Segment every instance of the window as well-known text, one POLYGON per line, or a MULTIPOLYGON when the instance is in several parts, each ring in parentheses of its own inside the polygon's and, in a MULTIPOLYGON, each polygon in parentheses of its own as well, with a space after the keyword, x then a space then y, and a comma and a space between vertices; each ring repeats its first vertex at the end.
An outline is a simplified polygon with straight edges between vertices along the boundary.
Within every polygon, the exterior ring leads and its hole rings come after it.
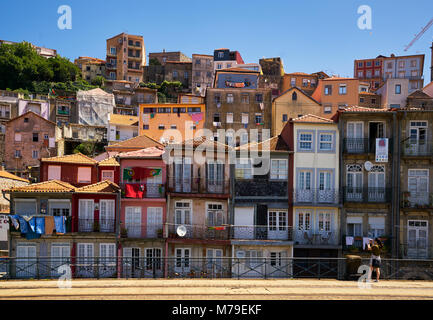
POLYGON ((247 113, 242 113, 242 117, 241 115, 242 119, 241 120, 242 124, 248 124, 249 120, 249 114, 247 113))
POLYGON ((381 62, 380 64, 380 61, 375 61, 375 66, 380 66, 381 62))
POLYGON ((217 64, 217 69, 222 69, 222 64, 220 63, 217 64))
POLYGON ((221 102, 221 98, 220 94, 215 94, 214 97, 214 102, 218 104, 221 102))
POLYGON ((207 205, 207 226, 220 226, 224 224, 225 223, 224 214, 222 206, 222 204, 214 203, 212 203, 207 205))
POLYGON ((283 262, 282 262, 284 254, 284 252, 270 252, 270 265, 277 268, 282 266, 283 262))
POLYGON ((308 85, 308 79, 303 79, 302 81, 302 85, 303 87, 307 87, 308 85))
POLYGON ((252 171, 253 169, 251 159, 241 158, 240 159, 236 159, 235 170, 235 175, 236 179, 252 179, 253 177, 252 171))
POLYGON ((332 112, 332 108, 331 104, 324 104, 324 113, 328 114, 332 112))
POLYGON ((399 68, 404 68, 405 66, 405 61, 399 61, 399 68))
POLYGON ((229 123, 233 123, 233 113, 227 113, 226 116, 226 122, 229 123))
POLYGON ((360 103, 363 103, 364 101, 364 97, 360 97, 359 100, 360 103))
POLYGON ((256 113, 255 116, 255 123, 258 124, 262 124, 263 120, 263 115, 260 113, 256 113))
POLYGON ((366 76, 367 78, 371 78, 372 76, 372 71, 371 70, 367 70, 366 72, 366 76))
POLYGON ((221 271, 222 269, 222 259, 221 259, 223 255, 222 252, 224 252, 220 249, 207 249, 206 252, 207 264, 207 268, 216 271, 221 271))
POLYGON ((60 115, 69 115, 69 106, 61 105, 63 106, 58 106, 57 109, 57 114, 60 115))
POLYGON ((200 71, 196 71, 195 74, 196 77, 200 77, 201 76, 201 72, 200 71))
POLYGON ((224 52, 218 52, 218 58, 224 58, 224 52))
POLYGON ((61 166, 55 166, 49 165, 48 168, 48 180, 61 180, 61 166))
POLYGON ((283 122, 287 122, 288 120, 288 115, 287 114, 283 114, 282 116, 282 120, 283 122))
POLYGON ((176 130, 177 128, 177 126, 175 125, 171 125, 170 128, 176 130))
POLYGON ((144 262, 146 270, 161 270, 162 266, 162 262, 161 260, 162 254, 162 250, 159 248, 145 248, 144 251, 145 257, 144 262))
POLYGON ((371 104, 376 104, 376 99, 374 98, 371 99, 371 104))
POLYGON ((187 201, 183 201, 179 202, 175 202, 175 224, 178 225, 191 225, 191 221, 192 215, 191 216, 192 211, 191 206, 191 202, 187 201))
POLYGON ((172 74, 173 78, 177 78, 178 77, 178 73, 177 70, 173 70, 172 74))
POLYGON ((418 82, 414 81, 412 81, 411 84, 411 89, 417 89, 418 87, 418 82))
POLYGON ((21 133, 15 133, 15 140, 16 142, 20 142, 21 140, 21 133))
POLYGON ((363 62, 358 62, 358 67, 363 67, 363 62))
POLYGON ((226 97, 227 104, 228 103, 233 103, 234 99, 233 95, 232 93, 228 93, 226 97))
POLYGON ((324 92, 325 95, 332 95, 332 85, 325 85, 324 92))
POLYGON ((428 125, 427 121, 411 121, 410 124, 410 137, 409 141, 411 145, 419 145, 423 147, 425 146, 427 135, 427 129, 428 125))
POLYGON ((21 150, 15 150, 15 158, 21 158, 21 150))
POLYGON ((145 125, 145 123, 143 126, 143 130, 149 130, 149 125, 145 125))
POLYGON ((298 139, 299 143, 298 147, 300 149, 298 150, 309 151, 313 150, 313 135, 312 133, 304 132, 299 132, 298 134, 299 140, 298 139))
POLYGON ((291 85, 292 87, 296 86, 296 78, 291 78, 291 85))
POLYGON ((361 165, 357 164, 353 164, 351 165, 347 165, 346 169, 347 173, 346 178, 346 183, 347 189, 346 196, 348 200, 358 200, 362 199, 363 174, 363 171, 361 165))
POLYGON ((33 150, 32 153, 32 158, 34 159, 38 159, 39 157, 39 152, 37 150, 33 150))
POLYGON ((110 53, 113 55, 116 55, 116 48, 115 47, 111 47, 110 49, 110 53))
POLYGON ((221 121, 220 115, 219 113, 215 113, 213 117, 213 122, 220 123, 221 121))
POLYGON ((24 123, 28 123, 29 122, 29 118, 24 118, 24 123))
POLYGON ((401 94, 401 86, 402 85, 399 84, 395 85, 395 94, 401 94))
POLYGON ((39 137, 38 133, 33 133, 33 142, 38 142, 38 135, 39 137))
POLYGON ((195 59, 195 65, 201 65, 201 59, 195 59))
POLYGON ((356 222, 351 222, 347 223, 347 235, 350 236, 354 237, 358 237, 362 236, 362 217, 361 220, 356 222))
POLYGON ((318 231, 321 232, 325 231, 326 232, 330 232, 331 230, 331 213, 328 211, 319 211, 318 214, 318 231))
POLYGON ((165 125, 163 124, 159 124, 158 127, 159 130, 164 130, 165 129, 165 125))
POLYGON ((226 66, 226 68, 231 68, 232 66, 232 64, 231 63, 227 63, 226 66))
POLYGON ((91 181, 91 174, 92 168, 88 167, 79 167, 78 170, 78 183, 90 183, 91 181))
POLYGON ((247 93, 242 93, 241 96, 241 103, 245 103, 248 104, 249 102, 249 94, 247 93))
POLYGON ((371 61, 367 61, 366 64, 367 67, 371 67, 372 64, 371 61))
POLYGON ((287 180, 288 170, 287 160, 283 159, 272 159, 271 162, 271 174, 270 179, 287 180))
POLYGON ((263 102, 263 94, 256 94, 256 102, 263 102))
POLYGON ((175 270, 180 271, 189 271, 190 269, 190 260, 191 252, 189 248, 176 248, 175 257, 176 255, 175 270))
POLYGON ((298 211, 296 216, 297 220, 297 229, 300 231, 307 231, 311 230, 311 217, 312 213, 311 211, 301 210, 303 211, 298 211))
POLYGON ((412 67, 416 67, 417 65, 417 60, 411 60, 410 65, 412 67))
POLYGON ((380 70, 375 70, 374 73, 375 78, 376 77, 380 77, 380 70))
POLYGON ((358 78, 363 78, 363 71, 358 71, 358 78))
POLYGON ((190 74, 186 71, 184 71, 184 79, 188 79, 189 75, 190 74))
POLYGON ((114 182, 114 171, 112 170, 102 170, 101 173, 102 178, 100 179, 103 181, 108 180, 112 182, 114 182))
POLYGON ((333 133, 319 133, 319 151, 332 151, 333 149, 333 133))
POLYGON ((343 84, 339 86, 339 94, 342 95, 347 93, 347 86, 344 84, 343 84))
POLYGON ((10 106, 4 105, 0 105, 0 117, 10 118, 10 106))
POLYGON ((369 227, 368 232, 369 237, 374 238, 379 237, 384 235, 385 227, 385 218, 383 217, 369 217, 368 220, 369 227))
POLYGON ((294 92, 292 94, 292 101, 296 101, 297 99, 297 94, 298 93, 294 92))

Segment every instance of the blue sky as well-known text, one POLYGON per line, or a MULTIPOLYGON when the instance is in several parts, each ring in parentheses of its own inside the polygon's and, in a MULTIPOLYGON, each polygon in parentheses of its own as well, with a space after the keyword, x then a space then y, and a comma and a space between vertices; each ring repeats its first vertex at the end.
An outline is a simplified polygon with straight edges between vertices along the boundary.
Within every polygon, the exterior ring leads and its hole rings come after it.
MULTIPOLYGON (((311 0, 307 1, 277 0, 231 0, 205 1, 193 0, 175 1, 169 0, 161 1, 131 0, 125 1, 101 0, 90 1, 74 0, 49 0, 37 1, 6 1, 0 13, 0 39, 15 41, 25 40, 41 46, 58 49, 59 54, 72 60, 79 56, 92 56, 105 59, 106 39, 122 32, 143 35, 147 52, 168 51, 181 51, 189 56, 193 53, 212 54, 214 49, 222 47, 238 50, 246 62, 257 62, 261 57, 282 57, 286 72, 315 72, 320 70, 343 76, 353 76, 353 59, 365 58, 394 54, 399 55, 424 53, 426 57, 424 75, 429 70, 431 58, 430 48, 433 37, 433 26, 405 53, 404 48, 433 16, 433 0, 396 1, 388 0, 311 0), (64 4, 72 7, 72 30, 59 30, 57 26, 58 15, 57 8, 64 4), (357 25, 359 15, 356 11, 360 5, 369 5, 372 9, 372 30, 360 30, 357 25)), ((431 79, 425 76, 425 83, 431 79)))

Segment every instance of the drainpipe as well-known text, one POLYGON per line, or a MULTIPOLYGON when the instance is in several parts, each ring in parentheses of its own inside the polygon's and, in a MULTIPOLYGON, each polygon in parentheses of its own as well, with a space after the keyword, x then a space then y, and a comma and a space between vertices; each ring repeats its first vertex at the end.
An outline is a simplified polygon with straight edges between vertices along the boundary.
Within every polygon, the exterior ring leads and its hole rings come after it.
POLYGON ((394 129, 396 134, 397 140, 394 144, 395 149, 393 155, 395 158, 395 174, 392 176, 395 180, 395 202, 394 200, 395 206, 395 218, 393 222, 394 223, 393 227, 394 231, 393 239, 395 238, 394 242, 393 257, 397 259, 399 254, 400 234, 400 147, 401 149, 400 140, 401 140, 400 123, 399 119, 397 117, 397 111, 394 114, 394 129))
POLYGON ((343 121, 341 118, 342 114, 339 115, 338 121, 339 143, 339 195, 340 201, 339 199, 340 217, 340 229, 341 252, 342 254, 343 242, 343 231, 342 233, 343 228, 345 212, 343 202, 344 204, 343 175, 345 171, 344 172, 343 156, 343 152, 344 148, 343 141, 344 134, 342 129, 343 125, 343 121))
POLYGON ((121 191, 119 190, 116 195, 116 213, 117 211, 116 218, 116 240, 117 260, 117 273, 119 279, 120 277, 120 264, 121 260, 119 256, 120 236, 120 215, 121 215, 120 211, 121 191))
POLYGON ((167 196, 166 215, 166 220, 163 236, 165 239, 165 255, 164 274, 164 278, 167 278, 168 276, 168 221, 167 223, 168 217, 168 213, 170 209, 170 195, 167 191, 167 196))

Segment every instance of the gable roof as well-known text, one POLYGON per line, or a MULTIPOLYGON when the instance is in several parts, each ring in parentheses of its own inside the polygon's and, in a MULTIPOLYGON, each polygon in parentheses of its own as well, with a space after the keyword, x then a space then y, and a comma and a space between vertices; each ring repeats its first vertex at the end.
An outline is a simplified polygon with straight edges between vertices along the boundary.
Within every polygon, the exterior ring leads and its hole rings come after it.
POLYGON ((116 160, 114 157, 111 157, 107 158, 98 162, 98 166, 120 166, 120 165, 116 160))
POLYGON ((25 182, 29 183, 29 180, 19 177, 15 175, 4 170, 0 170, 0 177, 3 178, 25 182))
POLYGON ((292 90, 296 89, 306 97, 308 98, 320 106, 322 104, 316 100, 309 95, 303 90, 302 89, 297 87, 298 86, 295 86, 288 89, 282 93, 278 96, 273 99, 273 101, 274 101, 288 93, 292 90))
POLYGON ((238 151, 247 150, 268 151, 276 151, 285 152, 289 151, 289 147, 285 142, 280 135, 278 135, 266 140, 259 143, 255 142, 251 142, 247 144, 245 144, 235 148, 235 150, 240 150, 238 151))
POLYGON ((27 116, 25 115, 30 115, 30 114, 35 116, 55 126, 56 126, 56 123, 52 122, 53 121, 48 120, 43 117, 32 111, 29 111, 21 115, 7 121, 7 123, 12 122, 18 120, 18 119, 27 116))
POLYGON ((301 123, 333 123, 335 122, 331 120, 326 118, 323 118, 319 116, 311 114, 309 114, 296 118, 292 119, 292 122, 301 123))
POLYGON ((119 148, 120 149, 130 149, 131 151, 136 150, 137 150, 158 146, 163 147, 165 146, 152 138, 144 134, 143 135, 137 136, 130 139, 106 146, 105 149, 108 151, 119 148))
POLYGON ((50 180, 48 181, 27 185, 25 186, 15 187, 5 190, 7 192, 27 192, 32 193, 30 192, 45 193, 67 193, 75 191, 76 188, 69 183, 57 180, 50 180))
POLYGON ((172 149, 189 148, 195 148, 200 146, 204 148, 209 147, 214 148, 214 150, 219 148, 223 148, 226 152, 227 151, 232 148, 231 147, 225 144, 221 143, 220 142, 208 139, 209 138, 205 136, 202 136, 191 139, 182 141, 182 143, 172 144, 171 145, 172 149))
POLYGON ((414 98, 429 99, 433 99, 433 97, 430 96, 420 89, 418 89, 416 90, 410 94, 409 94, 407 98, 414 98))
POLYGON ((390 110, 389 109, 377 108, 373 108, 357 106, 351 106, 347 107, 341 108, 337 111, 340 112, 390 112, 390 110))
POLYGON ((110 114, 110 118, 109 122, 110 124, 119 125, 131 126, 134 125, 134 126, 138 126, 138 124, 139 118, 136 116, 125 115, 117 114, 110 114))
POLYGON ((75 192, 80 193, 117 193, 120 189, 120 187, 116 184, 108 180, 106 180, 91 185, 87 185, 79 188, 76 188, 75 192))
POLYGON ((144 149, 131 151, 129 152, 120 153, 118 156, 120 159, 131 158, 149 158, 160 157, 164 153, 164 149, 163 148, 153 147, 152 147, 144 149))
POLYGON ((93 165, 97 163, 97 161, 81 153, 75 153, 75 154, 60 156, 48 158, 43 158, 42 157, 41 162, 48 162, 63 163, 84 164, 88 164, 93 165))

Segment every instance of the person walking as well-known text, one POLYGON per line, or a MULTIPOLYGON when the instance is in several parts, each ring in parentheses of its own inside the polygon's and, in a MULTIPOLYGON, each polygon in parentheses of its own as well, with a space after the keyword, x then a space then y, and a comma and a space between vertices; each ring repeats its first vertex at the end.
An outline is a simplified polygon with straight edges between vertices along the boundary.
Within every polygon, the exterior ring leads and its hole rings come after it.
POLYGON ((375 282, 379 282, 381 260, 380 255, 383 245, 380 239, 376 238, 374 242, 374 245, 372 241, 368 244, 368 249, 372 254, 370 260, 370 276, 372 273, 374 269, 376 273, 376 278, 375 282))

